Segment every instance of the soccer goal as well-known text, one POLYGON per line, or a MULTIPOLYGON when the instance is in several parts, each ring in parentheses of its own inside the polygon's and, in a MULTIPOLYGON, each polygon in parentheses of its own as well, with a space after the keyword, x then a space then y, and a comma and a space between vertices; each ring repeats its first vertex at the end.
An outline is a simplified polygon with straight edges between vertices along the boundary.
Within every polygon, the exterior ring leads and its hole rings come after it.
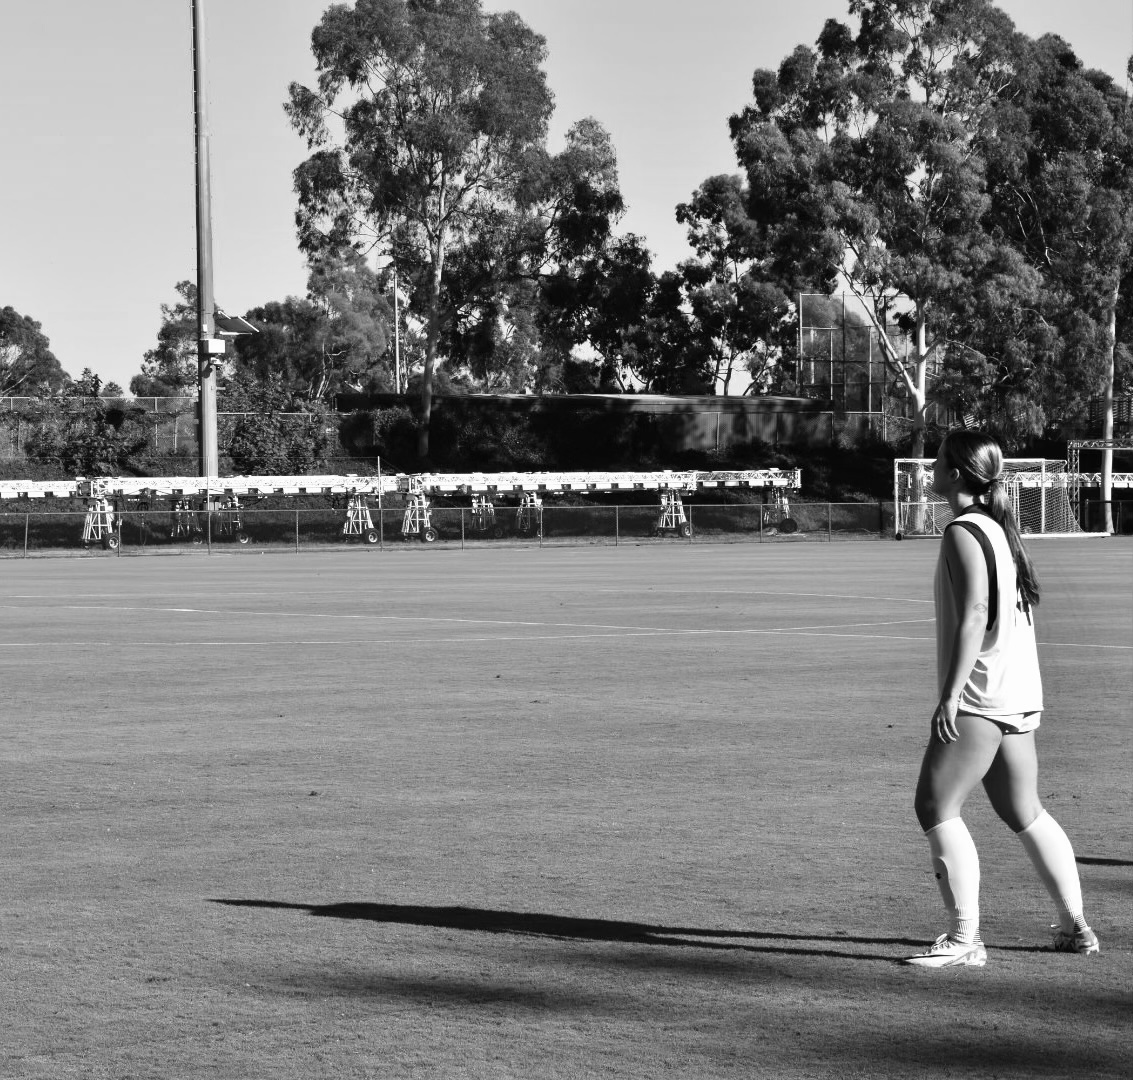
MULTIPOLYGON (((1045 459, 1005 459, 1004 464, 1004 488, 1022 532, 1029 535, 1062 536, 1084 534, 1071 506, 1072 477, 1065 461, 1045 459)), ((939 536, 953 516, 947 502, 932 490, 932 459, 896 459, 894 467, 895 532, 896 539, 939 536)))

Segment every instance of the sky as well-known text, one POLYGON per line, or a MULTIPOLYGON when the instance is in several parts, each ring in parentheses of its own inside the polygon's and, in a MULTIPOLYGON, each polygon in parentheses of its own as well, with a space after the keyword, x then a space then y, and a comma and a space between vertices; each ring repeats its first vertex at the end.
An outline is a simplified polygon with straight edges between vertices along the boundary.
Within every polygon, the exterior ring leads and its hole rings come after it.
MULTIPOLYGON (((125 388, 156 341, 162 305, 176 302, 175 283, 196 276, 191 0, 4 0, 0 45, 0 303, 40 322, 62 367, 76 379, 85 368, 125 388)), ((572 122, 595 116, 612 135, 627 212, 618 229, 643 235, 659 272, 691 254, 673 211, 710 175, 737 171, 726 120, 749 102, 752 71, 776 67, 797 44, 813 44, 827 18, 847 19, 848 0, 554 0, 482 0, 486 10, 514 10, 548 42, 547 77, 557 103, 548 145, 557 151, 572 122)), ((292 172, 307 152, 282 111, 290 81, 314 82, 310 37, 329 0, 204 0, 216 303, 231 314, 306 291, 306 269, 295 240, 292 172)), ((1126 84, 1125 62, 1133 52, 1133 0, 998 0, 1020 30, 1034 37, 1053 31, 1069 41, 1082 61, 1126 84)))

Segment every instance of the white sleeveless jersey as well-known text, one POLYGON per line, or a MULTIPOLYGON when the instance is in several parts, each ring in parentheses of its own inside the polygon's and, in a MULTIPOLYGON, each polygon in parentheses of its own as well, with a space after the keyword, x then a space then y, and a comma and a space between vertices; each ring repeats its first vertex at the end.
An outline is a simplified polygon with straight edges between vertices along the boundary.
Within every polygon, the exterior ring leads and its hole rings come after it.
MULTIPOLYGON (((959 520, 978 529, 989 540, 997 582, 994 596, 989 595, 989 622, 979 654, 960 696, 959 710, 989 716, 1009 716, 1043 711, 1043 699, 1032 611, 1022 600, 1018 590, 1015 566, 1004 530, 985 512, 968 512, 949 524, 949 528, 959 527, 959 520)), ((935 580, 935 598, 937 641, 938 693, 942 693, 953 649, 959 614, 954 598, 947 563, 941 550, 935 580)), ((989 594, 992 569, 989 565, 989 594)))

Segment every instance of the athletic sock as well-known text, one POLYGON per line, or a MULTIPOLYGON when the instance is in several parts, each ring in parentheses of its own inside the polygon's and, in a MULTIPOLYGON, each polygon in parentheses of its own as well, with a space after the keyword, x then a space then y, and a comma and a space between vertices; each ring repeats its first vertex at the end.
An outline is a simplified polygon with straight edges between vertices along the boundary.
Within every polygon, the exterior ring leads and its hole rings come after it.
POLYGON ((1062 828, 1044 809, 1031 824, 1017 834, 1038 874, 1056 905, 1061 929, 1069 933, 1088 928, 1083 911, 1083 901, 1079 876, 1072 845, 1062 828))
POLYGON ((953 923, 950 935, 954 940, 970 944, 979 941, 979 897, 980 871, 978 855, 974 842, 963 820, 957 817, 943 822, 926 831, 936 879, 944 903, 952 917, 953 923))

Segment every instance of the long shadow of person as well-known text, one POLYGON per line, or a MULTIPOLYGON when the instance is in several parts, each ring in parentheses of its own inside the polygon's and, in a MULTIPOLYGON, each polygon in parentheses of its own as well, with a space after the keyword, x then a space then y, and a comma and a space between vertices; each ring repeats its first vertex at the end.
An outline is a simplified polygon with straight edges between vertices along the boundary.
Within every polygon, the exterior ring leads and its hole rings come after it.
MULTIPOLYGON (((214 903, 237 907, 303 911, 313 916, 486 933, 535 936, 549 938, 662 946, 893 961, 895 957, 845 949, 833 949, 820 944, 908 947, 923 944, 919 939, 775 933, 751 930, 731 930, 657 925, 640 922, 454 906, 404 905, 367 902, 347 902, 318 905, 254 899, 214 899, 214 903), (810 944, 789 945, 793 942, 810 944)), ((1027 947, 1011 947, 1016 951, 1041 951, 1027 947)))

